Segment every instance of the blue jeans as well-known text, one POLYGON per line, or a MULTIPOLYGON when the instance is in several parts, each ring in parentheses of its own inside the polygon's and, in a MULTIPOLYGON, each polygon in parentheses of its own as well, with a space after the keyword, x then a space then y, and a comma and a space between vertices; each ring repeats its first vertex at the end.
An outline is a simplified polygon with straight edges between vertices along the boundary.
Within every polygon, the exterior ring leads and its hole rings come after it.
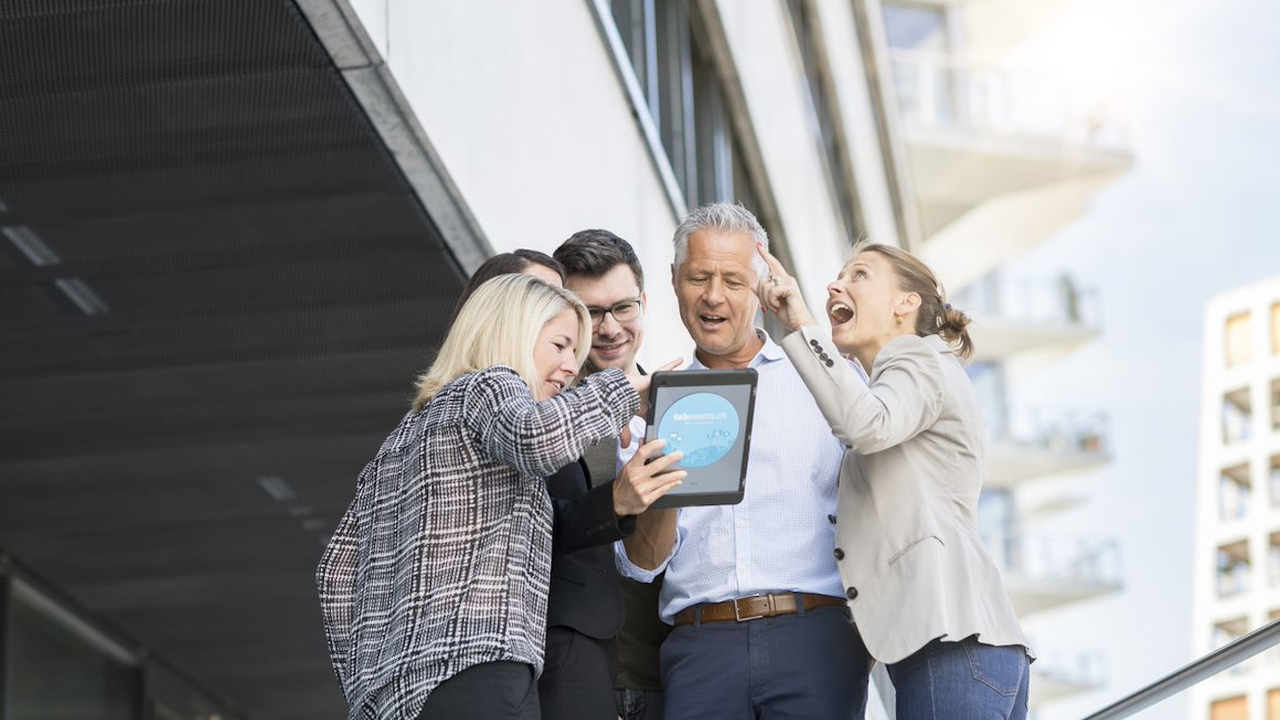
POLYGON ((850 720, 863 717, 867 696, 869 656, 859 634, 849 621, 846 608, 823 607, 796 614, 738 622, 695 623, 676 627, 660 648, 660 661, 664 692, 664 720, 850 720))
POLYGON ((1028 714, 1029 662, 1023 646, 994 646, 983 644, 971 637, 957 643, 935 640, 903 661, 886 666, 896 692, 897 720, 1024 720, 1028 714))

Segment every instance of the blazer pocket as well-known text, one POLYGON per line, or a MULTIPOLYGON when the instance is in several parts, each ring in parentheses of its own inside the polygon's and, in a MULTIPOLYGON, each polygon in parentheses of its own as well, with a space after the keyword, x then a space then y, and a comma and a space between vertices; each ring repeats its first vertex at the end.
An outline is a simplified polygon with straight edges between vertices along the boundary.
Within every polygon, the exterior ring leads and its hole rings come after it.
POLYGON ((892 566, 904 556, 923 543, 928 540, 933 540, 937 542, 939 546, 945 547, 945 544, 940 537, 934 534, 928 534, 911 540, 907 545, 897 552, 888 560, 887 565, 892 566))

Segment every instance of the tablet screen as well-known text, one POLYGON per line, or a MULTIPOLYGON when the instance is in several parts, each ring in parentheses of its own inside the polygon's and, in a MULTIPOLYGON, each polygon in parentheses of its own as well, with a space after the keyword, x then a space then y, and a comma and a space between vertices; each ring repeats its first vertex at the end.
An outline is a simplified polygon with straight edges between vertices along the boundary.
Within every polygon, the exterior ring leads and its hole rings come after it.
POLYGON ((653 410, 653 423, 648 430, 649 437, 666 439, 664 453, 683 451, 684 457, 674 467, 690 471, 686 480, 669 494, 678 495, 739 492, 744 468, 744 453, 747 446, 753 387, 747 383, 709 386, 663 386, 658 388, 653 410))

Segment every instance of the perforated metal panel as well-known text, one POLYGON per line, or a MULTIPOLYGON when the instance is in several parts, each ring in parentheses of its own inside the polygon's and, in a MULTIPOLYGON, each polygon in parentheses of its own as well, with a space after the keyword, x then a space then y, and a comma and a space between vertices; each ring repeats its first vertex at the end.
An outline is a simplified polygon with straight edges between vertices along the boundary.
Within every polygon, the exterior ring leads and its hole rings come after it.
POLYGON ((11 0, 0 4, 0 547, 255 719, 338 717, 346 711, 328 664, 312 577, 324 539, 351 497, 355 475, 405 408, 411 381, 444 330, 462 279, 433 226, 297 8, 284 0, 11 0), (293 496, 275 500, 258 481, 283 478, 293 496))

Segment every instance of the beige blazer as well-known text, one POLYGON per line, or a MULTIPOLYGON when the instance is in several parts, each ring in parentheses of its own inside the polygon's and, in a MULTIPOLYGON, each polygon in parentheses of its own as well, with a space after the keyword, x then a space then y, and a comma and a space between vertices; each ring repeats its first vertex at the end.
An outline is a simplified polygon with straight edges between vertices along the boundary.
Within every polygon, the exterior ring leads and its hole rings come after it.
POLYGON ((970 380, 960 363, 939 337, 902 336, 887 343, 875 359, 868 384, 840 355, 827 334, 808 326, 786 337, 782 344, 838 438, 847 446, 839 483, 836 557, 854 618, 871 655, 883 663, 899 662, 936 638, 957 641, 976 634, 984 644, 1028 646, 997 569, 978 536, 975 512, 981 487, 984 449, 982 422, 970 380))

